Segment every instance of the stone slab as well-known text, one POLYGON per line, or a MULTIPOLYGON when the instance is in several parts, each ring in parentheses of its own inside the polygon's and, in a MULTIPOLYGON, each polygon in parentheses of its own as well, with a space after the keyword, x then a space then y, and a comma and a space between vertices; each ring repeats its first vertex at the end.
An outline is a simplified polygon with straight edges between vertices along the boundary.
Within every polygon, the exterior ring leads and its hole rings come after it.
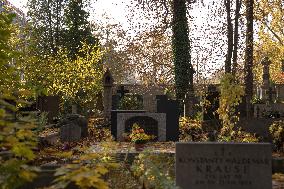
POLYGON ((75 142, 80 140, 81 138, 81 128, 78 126, 74 124, 67 124, 69 125, 64 125, 60 127, 60 140, 63 142, 75 142))
POLYGON ((123 134, 125 131, 125 124, 128 119, 139 116, 144 117, 148 117, 152 118, 158 122, 158 141, 166 141, 166 114, 164 113, 118 113, 117 116, 117 140, 119 141, 123 141, 123 134))
POLYGON ((176 143, 176 185, 184 189, 272 189, 271 149, 271 145, 267 143, 188 143, 176 143))
POLYGON ((114 135, 115 140, 117 140, 117 114, 120 113, 144 113, 147 111, 143 110, 111 110, 111 133, 113 137, 114 135))
POLYGON ((158 95, 156 96, 157 102, 157 112, 160 113, 166 113, 166 141, 178 141, 179 139, 179 115, 180 117, 179 102, 176 100, 168 100, 167 96, 165 95, 158 95))

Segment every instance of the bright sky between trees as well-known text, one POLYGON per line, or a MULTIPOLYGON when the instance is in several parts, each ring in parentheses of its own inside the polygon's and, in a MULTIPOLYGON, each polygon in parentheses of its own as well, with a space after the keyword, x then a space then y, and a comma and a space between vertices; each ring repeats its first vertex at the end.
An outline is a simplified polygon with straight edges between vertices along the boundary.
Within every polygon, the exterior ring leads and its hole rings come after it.
MULTIPOLYGON (((201 5, 194 5, 189 11, 192 18, 191 23, 192 26, 195 26, 193 31, 191 31, 191 36, 195 44, 192 44, 192 62, 195 67, 198 64, 207 65, 204 63, 209 61, 211 66, 214 66, 209 69, 212 71, 219 67, 224 61, 222 56, 220 56, 219 48, 215 49, 216 52, 213 52, 214 55, 209 58, 212 60, 208 60, 208 57, 203 57, 203 55, 199 53, 201 47, 205 47, 210 48, 212 39, 206 37, 204 36, 209 36, 208 31, 210 30, 210 26, 207 25, 208 20, 208 14, 210 11, 210 3, 216 0, 207 0, 206 3, 202 3, 201 5)), ((130 24, 128 21, 127 16, 129 12, 127 8, 127 4, 129 4, 131 0, 93 0, 92 6, 90 10, 90 20, 103 26, 110 24, 115 24, 120 23, 124 30, 129 30, 130 24), (106 15, 110 20, 105 19, 106 15)), ((12 4, 26 13, 27 9, 26 5, 29 0, 9 0, 12 4)), ((140 19, 138 20, 132 19, 132 21, 141 22, 147 22, 140 19)), ((130 29, 130 34, 131 36, 135 35, 135 32, 130 29)), ((208 69, 203 68, 208 71, 208 69)))
MULTIPOLYGON (((96 12, 94 13, 91 12, 91 16, 94 17, 96 17, 98 19, 105 13, 107 13, 111 18, 115 18, 116 21, 121 23, 124 24, 123 22, 125 22, 126 18, 126 14, 125 7, 126 9, 125 3, 121 3, 123 2, 121 1, 115 0, 96 0, 92 5, 93 10, 96 12)), ((9 0, 12 4, 18 8, 19 8, 24 12, 26 13, 27 11, 26 5, 28 1, 29 0, 9 0)), ((125 2, 129 1, 127 0, 122 1, 125 2)))

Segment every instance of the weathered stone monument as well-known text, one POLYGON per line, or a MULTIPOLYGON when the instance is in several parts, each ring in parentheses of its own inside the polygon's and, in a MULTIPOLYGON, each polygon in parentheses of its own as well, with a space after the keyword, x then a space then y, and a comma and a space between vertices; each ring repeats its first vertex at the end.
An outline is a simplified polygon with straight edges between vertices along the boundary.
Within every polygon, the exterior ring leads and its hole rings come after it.
POLYGON ((65 125, 60 128, 60 140, 63 142, 75 142, 80 140, 81 138, 81 128, 78 126, 74 124, 67 124, 69 125, 65 125))
POLYGON ((271 144, 261 143, 185 143, 176 143, 176 185, 184 189, 272 189, 272 175, 271 160, 272 156, 271 151, 271 144))
POLYGON ((120 99, 122 99, 128 92, 129 94, 129 90, 126 90, 124 85, 120 85, 118 91, 117 89, 117 94, 118 94, 120 99))
POLYGON ((165 113, 166 115, 166 140, 169 141, 178 141, 179 139, 179 117, 180 113, 179 108, 179 102, 176 100, 174 100, 168 99, 167 95, 158 95, 156 96, 157 102, 157 112, 160 113, 165 113))
POLYGON ((261 64, 263 65, 263 82, 261 87, 257 89, 257 97, 261 99, 262 103, 256 104, 254 106, 254 117, 259 118, 279 118, 284 116, 284 104, 280 102, 279 104, 279 102, 283 97, 283 90, 281 85, 271 84, 270 81, 269 66, 271 62, 268 57, 266 57, 262 60, 261 64), (277 102, 278 99, 278 104, 277 102))
POLYGON ((60 137, 62 141, 75 141, 82 138, 88 137, 88 123, 87 119, 83 116, 76 114, 69 114, 58 123, 57 126, 58 127, 60 128, 60 137))
POLYGON ((145 130, 146 133, 152 135, 156 136, 156 141, 178 141, 179 137, 179 114, 180 116, 179 108, 179 104, 177 100, 168 99, 166 95, 156 95, 156 101, 157 107, 155 108, 157 112, 149 112, 145 110, 112 110, 111 119, 111 132, 115 139, 119 141, 124 141, 123 134, 126 133, 130 133, 132 127, 134 123, 136 123, 145 130))
POLYGON ((59 111, 60 97, 58 96, 39 96, 37 99, 36 104, 36 108, 42 112, 47 112, 48 114, 47 113, 48 122, 51 123, 53 122, 53 119, 59 115, 59 111))
POLYGON ((109 69, 108 68, 103 77, 103 83, 104 89, 103 96, 104 114, 105 118, 106 118, 110 119, 111 115, 112 105, 112 93, 113 83, 114 81, 109 69))
POLYGON ((261 64, 263 65, 263 79, 262 92, 263 90, 262 98, 267 101, 269 100, 269 95, 270 83, 270 79, 269 66, 271 63, 271 62, 268 57, 266 57, 262 60, 261 64))
POLYGON ((123 141, 123 133, 128 132, 129 134, 131 130, 134 123, 137 123, 140 127, 144 129, 146 133, 150 135, 154 135, 158 141, 166 141, 166 114, 164 113, 147 113, 149 112, 141 113, 134 112, 130 113, 118 113, 117 116, 117 140, 119 141, 123 141))

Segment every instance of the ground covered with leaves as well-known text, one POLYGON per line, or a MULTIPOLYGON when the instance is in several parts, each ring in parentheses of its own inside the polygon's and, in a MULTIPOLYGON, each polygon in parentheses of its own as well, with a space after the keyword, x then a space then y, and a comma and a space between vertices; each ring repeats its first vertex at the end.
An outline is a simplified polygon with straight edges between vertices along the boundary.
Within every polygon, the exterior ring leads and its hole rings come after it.
MULTIPOLYGON (((174 164, 175 142, 150 142, 144 145, 144 152, 136 151, 133 143, 129 142, 115 142, 112 137, 110 131, 107 127, 103 127, 104 124, 102 119, 92 119, 89 123, 89 136, 77 142, 67 143, 61 143, 59 139, 59 128, 47 128, 40 132, 40 137, 46 137, 52 135, 57 136, 56 140, 52 145, 42 146, 38 149, 37 157, 34 162, 38 166, 46 165, 50 166, 63 165, 57 174, 62 176, 64 175, 68 178, 68 182, 64 179, 56 183, 63 184, 70 184, 69 181, 78 182, 77 184, 84 184, 77 180, 76 179, 75 175, 71 174, 73 172, 80 174, 83 172, 91 174, 92 166, 100 167, 98 175, 93 175, 93 178, 98 178, 107 180, 107 185, 104 181, 98 182, 98 186, 101 184, 114 189, 127 188, 125 189, 138 188, 173 188, 175 176, 174 171, 174 164), (130 161, 126 159, 118 159, 116 154, 135 154, 136 157, 130 161), (98 159, 105 159, 106 161, 101 161, 98 159), (73 163, 78 164, 78 168, 73 163)), ((273 174, 273 189, 280 189, 284 188, 284 178, 283 174, 273 174)), ((283 153, 274 153, 273 157, 283 157, 283 153)))

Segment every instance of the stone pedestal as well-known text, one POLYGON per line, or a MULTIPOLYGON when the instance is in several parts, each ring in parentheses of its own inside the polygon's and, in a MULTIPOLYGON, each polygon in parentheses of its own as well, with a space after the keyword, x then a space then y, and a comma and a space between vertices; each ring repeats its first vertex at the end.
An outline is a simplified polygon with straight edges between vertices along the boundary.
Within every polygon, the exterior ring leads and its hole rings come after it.
POLYGON ((270 81, 269 81, 270 79, 269 66, 271 63, 271 62, 268 57, 266 57, 262 60, 261 64, 263 65, 263 80, 262 89, 263 95, 262 93, 262 98, 267 101, 269 100, 269 95, 270 81))
POLYGON ((112 93, 113 83, 114 81, 109 70, 108 68, 104 75, 103 80, 104 91, 103 94, 103 98, 104 114, 105 118, 110 119, 111 115, 112 103, 112 93))

